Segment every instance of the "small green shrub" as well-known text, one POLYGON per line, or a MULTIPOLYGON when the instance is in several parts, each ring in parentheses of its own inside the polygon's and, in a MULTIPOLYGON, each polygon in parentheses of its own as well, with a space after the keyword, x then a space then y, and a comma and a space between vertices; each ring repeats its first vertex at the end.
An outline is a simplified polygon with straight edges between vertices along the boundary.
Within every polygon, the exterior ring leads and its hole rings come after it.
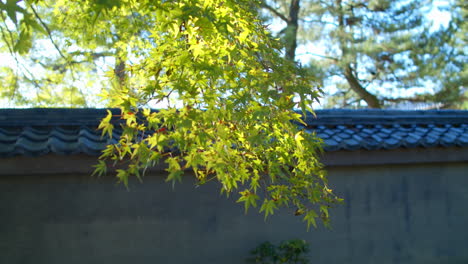
POLYGON ((309 244, 304 240, 296 239, 281 242, 279 246, 275 246, 269 242, 265 242, 261 244, 250 252, 252 256, 246 260, 248 263, 265 264, 278 264, 282 263, 291 264, 306 264, 310 262, 305 255, 309 252, 309 244))

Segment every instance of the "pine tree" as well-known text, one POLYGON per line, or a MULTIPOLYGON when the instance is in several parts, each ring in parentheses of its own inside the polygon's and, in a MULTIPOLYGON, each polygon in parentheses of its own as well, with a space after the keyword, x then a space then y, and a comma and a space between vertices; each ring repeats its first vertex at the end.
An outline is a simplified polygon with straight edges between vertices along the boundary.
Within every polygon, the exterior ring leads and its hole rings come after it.
POLYGON ((455 43, 462 43, 461 38, 466 35, 466 27, 462 28, 463 21, 455 14, 461 12, 462 6, 453 9, 453 21, 448 28, 442 28, 434 33, 426 16, 431 7, 431 1, 351 0, 318 1, 314 0, 304 1, 295 0, 287 1, 264 1, 263 6, 271 16, 284 22, 286 26, 279 34, 284 41, 286 49, 285 53, 291 60, 298 43, 312 43, 325 46, 327 54, 318 54, 312 50, 308 53, 318 56, 311 63, 316 72, 321 70, 327 81, 333 80, 338 90, 330 99, 331 106, 359 106, 363 100, 368 107, 377 108, 392 106, 401 102, 425 102, 437 106, 454 107, 463 100, 463 88, 466 83, 466 77, 461 77, 467 57, 463 56, 463 48, 455 43), (416 93, 407 92, 408 89, 416 90, 416 93))

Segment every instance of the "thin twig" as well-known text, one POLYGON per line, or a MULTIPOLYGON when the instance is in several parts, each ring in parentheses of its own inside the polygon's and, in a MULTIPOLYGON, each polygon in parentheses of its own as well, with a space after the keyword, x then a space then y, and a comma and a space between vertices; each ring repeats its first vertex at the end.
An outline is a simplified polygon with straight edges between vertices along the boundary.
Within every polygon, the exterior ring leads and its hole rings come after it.
POLYGON ((331 22, 324 21, 320 20, 314 20, 302 19, 298 19, 302 22, 307 23, 314 23, 327 24, 335 26, 339 26, 338 24, 331 22))
POLYGON ((263 1, 261 5, 264 8, 275 14, 277 16, 282 20, 286 22, 287 23, 291 22, 290 21, 290 19, 289 19, 284 15, 279 12, 274 8, 271 6, 267 4, 263 1))
POLYGON ((32 4, 30 7, 33 12, 35 16, 39 21, 46 31, 49 39, 56 49, 60 55, 63 59, 67 60, 67 59, 58 46, 55 42, 52 37, 52 33, 48 26, 45 23, 41 18, 37 12, 34 8, 32 4))
POLYGON ((328 59, 335 61, 338 61, 338 58, 328 56, 314 53, 309 52, 305 52, 305 53, 298 54, 298 56, 305 55, 311 55, 323 58, 328 59))
POLYGON ((76 79, 74 73, 71 67, 72 65, 68 60, 66 56, 64 55, 55 41, 53 40, 51 31, 47 25, 41 18, 37 12, 34 8, 33 5, 30 5, 30 7, 33 12, 35 16, 46 31, 49 39, 59 54, 66 62, 70 67, 70 70, 71 76, 74 82, 76 79))

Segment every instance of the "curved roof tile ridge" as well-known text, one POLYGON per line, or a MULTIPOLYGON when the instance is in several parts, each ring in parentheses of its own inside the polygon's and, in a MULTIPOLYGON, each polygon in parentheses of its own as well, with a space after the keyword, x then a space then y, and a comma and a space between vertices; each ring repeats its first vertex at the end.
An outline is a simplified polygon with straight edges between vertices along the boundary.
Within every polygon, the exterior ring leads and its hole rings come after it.
MULTIPOLYGON (((322 124, 327 125, 335 123, 339 125, 370 123, 379 124, 393 123, 398 124, 417 124, 421 123, 434 124, 442 123, 440 124, 461 123, 468 124, 468 111, 464 110, 391 110, 369 109, 328 109, 324 110, 315 110, 315 116, 307 113, 306 120, 309 125, 317 125, 322 124)), ((101 119, 107 115, 107 109, 116 115, 120 114, 120 109, 70 108, 26 108, 24 109, 0 109, 0 127, 9 126, 23 126, 27 125, 36 126, 42 126, 59 125, 63 126, 72 125, 97 125, 101 119)))
MULTIPOLYGON (((316 116, 308 114, 306 118, 307 125, 305 129, 310 132, 314 132, 323 139, 325 151, 352 150, 371 150, 405 148, 460 147, 468 147, 468 111, 454 110, 411 111, 405 110, 358 110, 331 109, 315 111, 316 116)), ((103 138, 97 128, 101 119, 107 115, 107 109, 80 109, 35 108, 31 109, 0 109, 0 157, 9 157, 19 155, 31 156, 44 155, 48 153, 65 154, 83 153, 89 155, 99 155, 101 150, 109 143, 118 140, 118 131, 114 134, 113 139, 103 138)), ((120 122, 118 116, 121 110, 115 109, 110 109, 115 116, 114 122, 120 122)))
POLYGON ((120 109, 106 109, 84 108, 26 108, 24 109, 0 109, 0 127, 23 126, 29 125, 30 126, 74 126, 78 125, 87 126, 97 126, 102 118, 104 118, 107 114, 107 110, 109 110, 116 115, 120 114, 120 109))
POLYGON ((314 126, 319 124, 322 125, 341 125, 376 124, 386 125, 395 124, 401 125, 420 124, 468 124, 468 111, 464 110, 391 110, 369 109, 360 109, 356 110, 348 109, 328 109, 326 110, 319 110, 315 111, 316 117, 310 114, 307 115, 306 120, 307 124, 314 126))

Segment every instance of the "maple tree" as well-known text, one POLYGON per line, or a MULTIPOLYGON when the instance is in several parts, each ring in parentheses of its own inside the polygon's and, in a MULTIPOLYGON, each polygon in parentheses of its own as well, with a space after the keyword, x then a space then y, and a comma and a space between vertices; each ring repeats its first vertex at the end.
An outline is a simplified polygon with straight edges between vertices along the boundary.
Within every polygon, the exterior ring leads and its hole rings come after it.
MULTIPOLYGON (((191 169, 199 184, 214 180, 219 182, 221 191, 227 194, 238 193, 238 201, 244 204, 246 210, 257 205, 266 217, 283 207, 291 207, 294 214, 301 215, 308 225, 315 225, 318 217, 327 225, 329 221, 328 206, 340 201, 328 187, 324 171, 318 157, 321 150, 321 141, 313 134, 303 129, 297 124, 303 124, 320 92, 314 79, 308 72, 282 56, 280 43, 272 38, 268 30, 257 17, 258 2, 243 0, 165 1, 102 0, 94 1, 25 1, 23 7, 9 0, 1 6, 4 22, 8 18, 18 25, 19 34, 4 38, 12 53, 31 54, 35 38, 46 37, 57 47, 57 58, 43 63, 47 67, 62 69, 64 77, 94 64, 97 58, 113 57, 113 67, 107 71, 106 88, 103 93, 110 107, 120 108, 122 121, 118 143, 110 145, 104 150, 95 172, 102 175, 111 167, 117 166, 116 177, 126 185, 131 176, 142 177, 146 168, 162 162, 167 164, 167 181, 178 182, 187 171, 191 169), (156 106, 165 106, 156 112, 149 109, 156 106)), ((100 126, 104 134, 112 137, 115 128, 110 111, 100 126)))

